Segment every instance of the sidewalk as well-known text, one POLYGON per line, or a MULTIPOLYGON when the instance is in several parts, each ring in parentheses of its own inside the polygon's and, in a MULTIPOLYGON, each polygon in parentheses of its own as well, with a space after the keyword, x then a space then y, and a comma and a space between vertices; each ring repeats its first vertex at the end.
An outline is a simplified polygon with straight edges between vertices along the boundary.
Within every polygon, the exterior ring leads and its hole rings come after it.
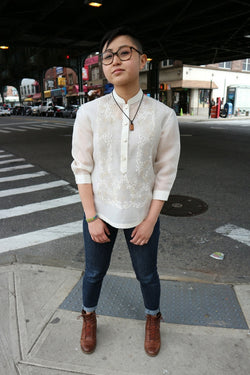
MULTIPOLYGON (((233 120, 237 121, 246 120, 250 120, 250 116, 241 115, 239 116, 231 116, 224 118, 220 117, 216 118, 209 118, 208 115, 195 115, 185 114, 181 116, 177 115, 178 120, 180 123, 185 122, 201 122, 206 121, 216 122, 221 121, 219 122, 228 121, 226 122, 233 120)), ((250 127, 250 123, 249 121, 249 125, 250 127)))
POLYGON ((248 375, 250 366, 250 285, 237 285, 233 287, 249 329, 217 328, 218 327, 161 323, 162 346, 159 355, 153 359, 149 357, 143 352, 145 320, 127 319, 112 316, 98 315, 98 342, 96 350, 92 355, 86 355, 82 353, 79 344, 82 321, 77 319, 79 313, 58 308, 81 278, 81 272, 77 270, 24 264, 14 264, 0 267, 0 312, 1 316, 0 325, 0 375, 63 375, 71 374, 94 375, 233 375, 248 375))

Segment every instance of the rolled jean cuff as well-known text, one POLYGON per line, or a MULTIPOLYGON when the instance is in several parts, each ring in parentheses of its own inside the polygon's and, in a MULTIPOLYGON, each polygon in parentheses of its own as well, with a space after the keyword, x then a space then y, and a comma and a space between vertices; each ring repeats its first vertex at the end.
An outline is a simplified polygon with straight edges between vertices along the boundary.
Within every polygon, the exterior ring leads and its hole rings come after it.
POLYGON ((83 306, 82 309, 86 312, 94 312, 96 310, 97 306, 88 308, 88 307, 83 306))
POLYGON ((148 315, 153 315, 153 316, 157 315, 160 311, 159 307, 157 310, 153 310, 145 309, 145 314, 148 315))

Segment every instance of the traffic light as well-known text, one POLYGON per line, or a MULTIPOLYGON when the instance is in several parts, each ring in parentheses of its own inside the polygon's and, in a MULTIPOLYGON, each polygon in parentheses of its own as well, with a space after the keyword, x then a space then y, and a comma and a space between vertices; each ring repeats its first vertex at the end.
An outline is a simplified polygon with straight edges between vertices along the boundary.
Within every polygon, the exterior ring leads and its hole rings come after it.
POLYGON ((166 89, 166 84, 162 83, 160 83, 160 89, 161 91, 165 91, 166 89))
POLYGON ((70 56, 68 55, 66 55, 66 59, 69 60, 70 58, 70 56))

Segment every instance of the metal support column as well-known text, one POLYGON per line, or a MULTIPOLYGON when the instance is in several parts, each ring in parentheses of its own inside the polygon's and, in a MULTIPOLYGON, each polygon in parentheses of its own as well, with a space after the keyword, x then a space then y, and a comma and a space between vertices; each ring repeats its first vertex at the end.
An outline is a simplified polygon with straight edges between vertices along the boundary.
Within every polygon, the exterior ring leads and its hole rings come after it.
POLYGON ((147 89, 150 94, 150 96, 156 99, 159 99, 159 61, 154 59, 150 62, 149 69, 147 79, 147 89))

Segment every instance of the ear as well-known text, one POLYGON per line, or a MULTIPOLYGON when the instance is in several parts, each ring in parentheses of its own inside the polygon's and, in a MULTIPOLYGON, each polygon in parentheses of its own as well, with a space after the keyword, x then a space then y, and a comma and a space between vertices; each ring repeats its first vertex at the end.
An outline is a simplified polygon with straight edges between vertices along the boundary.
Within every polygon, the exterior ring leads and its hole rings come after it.
POLYGON ((147 62, 147 56, 146 54, 142 54, 140 57, 140 70, 142 70, 145 66, 147 62))

